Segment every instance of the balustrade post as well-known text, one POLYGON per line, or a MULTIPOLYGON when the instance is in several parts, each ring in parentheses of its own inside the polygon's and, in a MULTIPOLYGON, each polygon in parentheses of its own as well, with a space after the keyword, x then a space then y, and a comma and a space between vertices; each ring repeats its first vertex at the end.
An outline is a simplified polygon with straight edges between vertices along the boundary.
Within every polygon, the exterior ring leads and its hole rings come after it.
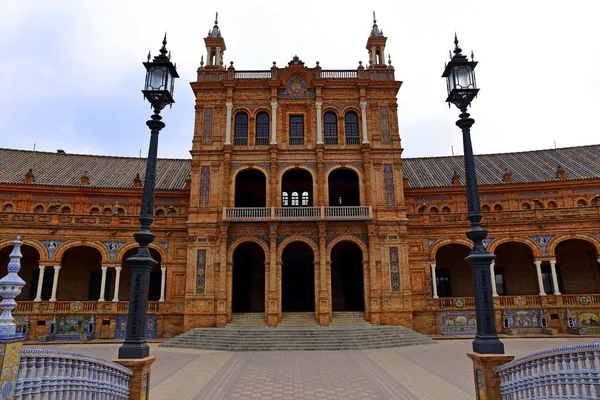
POLYGON ((437 299, 439 298, 437 290, 437 283, 436 270, 436 266, 435 262, 430 264, 431 271, 432 291, 433 295, 433 299, 437 299))
POLYGON ((39 266, 39 277, 37 287, 36 296, 34 300, 35 302, 39 302, 42 301, 41 295, 42 295, 43 282, 45 270, 45 266, 39 266))
POLYGON ((118 266, 119 267, 115 267, 116 275, 115 280, 114 295, 112 301, 114 302, 118 302, 119 300, 119 296, 120 276, 122 268, 122 267, 118 266))
POLYGON ((542 261, 534 261, 534 262, 536 269, 538 283, 539 291, 539 295, 541 296, 545 296, 546 294, 544 290, 543 281, 542 279, 541 266, 542 261))
POLYGON ((54 266, 54 274, 53 281, 52 292, 50 300, 52 302, 56 302, 57 300, 56 296, 58 283, 60 268, 61 270, 61 266, 54 266))
POLYGON ((550 260, 551 273, 552 277, 553 287, 553 294, 556 295, 561 295, 561 293, 559 290, 557 275, 556 270, 556 260, 550 260))

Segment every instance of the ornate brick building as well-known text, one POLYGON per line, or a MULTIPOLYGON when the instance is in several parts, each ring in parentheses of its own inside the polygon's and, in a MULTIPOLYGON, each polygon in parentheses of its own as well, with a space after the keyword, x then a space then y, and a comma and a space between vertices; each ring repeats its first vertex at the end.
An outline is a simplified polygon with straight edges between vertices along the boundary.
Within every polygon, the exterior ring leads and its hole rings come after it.
MULTIPOLYGON (((160 262, 151 275, 148 336, 172 336, 194 327, 227 325, 236 312, 259 313, 269 326, 277 326, 286 312, 311 312, 319 325, 328 326, 337 311, 360 311, 371 324, 401 324, 424 333, 467 333, 474 330, 473 295, 469 267, 464 261, 470 245, 464 234, 467 228, 462 157, 401 158, 396 99, 401 85, 391 64, 385 62, 386 38, 375 23, 367 40, 369 64, 350 70, 329 70, 308 66, 296 56, 283 69, 275 64, 265 71, 237 71, 233 65, 223 67, 224 40, 216 23, 205 39, 207 53, 191 86, 196 96, 192 160, 158 160, 154 256, 160 262)), ((52 318, 69 315, 73 329, 80 329, 79 321, 94 316, 97 337, 119 337, 124 334, 130 274, 126 259, 133 253, 145 159, 0 149, 0 265, 6 267, 13 237, 20 234, 24 240, 22 277, 27 281, 16 313, 35 337, 47 334, 52 318)), ((587 329, 597 324, 600 313, 600 195, 600 145, 571 148, 476 156, 485 226, 490 232, 487 249, 498 256, 490 272, 495 282, 498 326, 508 332, 514 328, 587 329)))

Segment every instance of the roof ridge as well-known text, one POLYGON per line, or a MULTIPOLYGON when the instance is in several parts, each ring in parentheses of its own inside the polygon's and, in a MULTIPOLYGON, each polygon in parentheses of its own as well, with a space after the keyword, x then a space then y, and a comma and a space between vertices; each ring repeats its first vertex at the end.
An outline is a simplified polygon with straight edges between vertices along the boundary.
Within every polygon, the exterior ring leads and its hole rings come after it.
MULTIPOLYGON (((600 144, 589 144, 591 145, 572 146, 566 147, 552 148, 531 150, 515 151, 509 152, 491 153, 487 153, 475 154, 476 157, 483 156, 494 156, 512 154, 535 153, 550 151, 557 151, 574 149, 593 148, 600 148, 600 144)), ((455 158, 462 158, 464 155, 445 155, 443 156, 433 156, 411 157, 403 157, 403 160, 411 160, 434 159, 441 159, 446 158, 450 159, 455 158)))
MULTIPOLYGON (((31 150, 17 149, 4 148, 0 147, 0 151, 7 151, 23 153, 27 153, 38 154, 40 153, 45 154, 49 154, 59 156, 77 156, 95 158, 125 159, 131 160, 146 159, 147 157, 116 156, 110 155, 80 154, 82 153, 61 153, 46 151, 31 150)), ((158 160, 163 160, 186 161, 191 161, 191 158, 177 158, 159 157, 158 160)))

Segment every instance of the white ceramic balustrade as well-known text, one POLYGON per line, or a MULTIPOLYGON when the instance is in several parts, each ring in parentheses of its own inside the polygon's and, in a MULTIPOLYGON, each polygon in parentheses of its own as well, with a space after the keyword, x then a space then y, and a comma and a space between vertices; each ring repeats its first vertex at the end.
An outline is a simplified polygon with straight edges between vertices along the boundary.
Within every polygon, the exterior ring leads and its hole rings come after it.
POLYGON ((15 392, 15 399, 84 399, 93 398, 111 400, 129 399, 129 381, 132 375, 131 370, 115 363, 93 356, 57 350, 41 349, 23 349, 19 369, 15 392))
POLYGON ((535 353, 512 361, 495 369, 500 378, 500 390, 503 399, 600 399, 600 343, 563 347, 535 353))
POLYGON ((359 206, 337 207, 322 206, 322 207, 248 207, 224 208, 223 213, 223 220, 228 221, 248 221, 289 220, 293 221, 322 220, 365 220, 372 219, 372 210, 371 206, 359 206))

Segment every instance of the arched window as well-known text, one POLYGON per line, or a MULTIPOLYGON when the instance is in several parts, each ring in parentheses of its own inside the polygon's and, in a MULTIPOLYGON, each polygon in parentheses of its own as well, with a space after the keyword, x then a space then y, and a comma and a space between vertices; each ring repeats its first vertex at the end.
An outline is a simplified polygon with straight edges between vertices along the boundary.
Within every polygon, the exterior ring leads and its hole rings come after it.
POLYGON ((61 212, 64 214, 70 214, 71 212, 71 211, 70 207, 66 206, 62 208, 61 212))
POLYGON ((124 209, 119 207, 115 211, 115 215, 117 215, 121 216, 125 214, 124 209))
POLYGON ((157 209, 156 212, 156 216, 165 216, 165 212, 164 209, 157 209))
POLYGON ((549 201, 548 204, 548 208, 556 208, 557 206, 556 202, 552 201, 549 201))
POLYGON ((450 213, 451 211, 449 207, 448 206, 444 206, 442 209, 442 213, 450 213))
POLYGON ((438 213, 438 208, 436 207, 431 207, 430 209, 430 213, 438 213))
POLYGON ((3 209, 4 212, 13 212, 14 209, 12 204, 6 204, 3 209))
POLYGON ((299 196, 298 192, 292 192, 291 199, 291 205, 294 206, 299 206, 299 196))
POLYGON ((522 205, 522 209, 525 210, 527 210, 531 208, 530 204, 528 203, 523 203, 522 205))
POLYGON ((490 209, 489 205, 483 205, 482 207, 482 211, 485 212, 489 212, 490 210, 490 209))
POLYGON ((587 204, 585 200, 583 199, 581 199, 577 201, 577 206, 580 207, 585 207, 587 204))
POLYGON ((309 193, 307 192, 303 192, 302 195, 302 206, 308 206, 309 204, 309 193))
POLYGON ((90 211, 90 214, 95 215, 99 214, 100 212, 98 208, 97 207, 93 207, 90 211))
POLYGON ((345 143, 348 145, 352 145, 359 144, 358 118, 357 114, 353 112, 347 112, 345 115, 345 143))
POLYGON ((326 112, 324 116, 324 132, 325 144, 337 145, 338 143, 337 115, 333 112, 326 112))
POLYGON ((236 113, 235 120, 234 141, 234 145, 248 146, 248 115, 243 112, 236 113))
POLYGON ((34 210, 35 213, 44 213, 45 211, 45 210, 43 205, 37 205, 34 210))
POLYGON ((112 211, 110 207, 109 209, 108 207, 104 209, 103 212, 104 215, 112 215, 112 211))
POLYGON ((495 204, 494 207, 494 211, 500 211, 502 210, 502 206, 499 204, 495 204))
POLYGON ((48 210, 49 213, 53 213, 57 211, 57 207, 55 206, 50 206, 48 210))
POLYGON ((255 145, 269 145, 269 116, 266 112, 262 112, 257 115, 256 122, 255 145))
POLYGON ((288 193, 286 192, 282 192, 282 206, 285 207, 289 206, 289 200, 288 193))
POLYGON ((171 215, 173 216, 177 214, 177 212, 176 208, 172 205, 171 204, 168 208, 167 213, 167 215, 171 215))

